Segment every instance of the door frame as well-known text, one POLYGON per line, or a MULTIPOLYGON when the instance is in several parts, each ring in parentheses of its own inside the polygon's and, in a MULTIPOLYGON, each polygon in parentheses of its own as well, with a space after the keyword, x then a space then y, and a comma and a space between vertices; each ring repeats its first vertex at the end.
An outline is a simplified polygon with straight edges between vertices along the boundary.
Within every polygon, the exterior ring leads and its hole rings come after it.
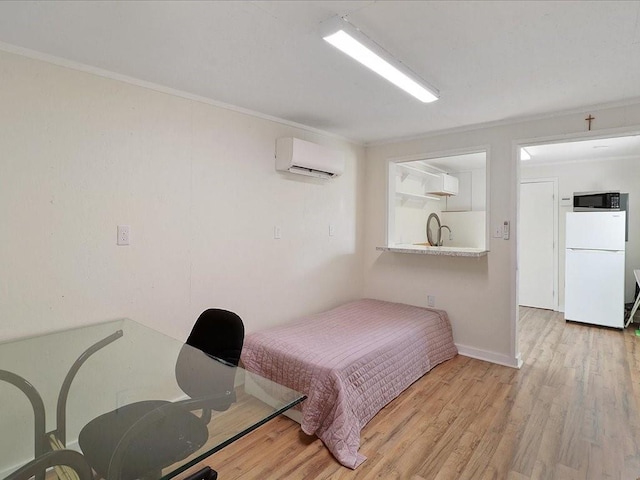
MULTIPOLYGON (((520 191, 521 185, 525 183, 546 183, 551 182, 553 185, 553 251, 553 306, 554 311, 559 311, 559 225, 559 210, 558 177, 545 177, 541 178, 529 178, 525 179, 521 178, 518 187, 520 191)), ((518 266, 517 270, 519 276, 520 272, 519 268, 521 251, 520 244, 517 248, 518 252, 517 262, 518 266)), ((518 202, 518 219, 520 219, 520 202, 518 202)), ((520 237, 518 234, 518 245, 520 242, 520 237)), ((519 301, 519 290, 518 292, 518 303, 519 301)))
MULTIPOLYGON (((538 145, 604 138, 619 137, 634 135, 640 135, 640 125, 635 124, 593 131, 564 133, 562 134, 532 137, 523 137, 512 139, 511 145, 514 162, 514 178, 509 191, 516 202, 512 202, 510 213, 516 220, 516 234, 518 234, 520 193, 521 169, 521 149, 529 146, 538 145)), ((519 341, 519 292, 518 249, 517 244, 511 253, 511 261, 515 268, 511 270, 515 277, 511 287, 511 353, 516 360, 517 368, 521 367, 523 363, 521 356, 519 341)))

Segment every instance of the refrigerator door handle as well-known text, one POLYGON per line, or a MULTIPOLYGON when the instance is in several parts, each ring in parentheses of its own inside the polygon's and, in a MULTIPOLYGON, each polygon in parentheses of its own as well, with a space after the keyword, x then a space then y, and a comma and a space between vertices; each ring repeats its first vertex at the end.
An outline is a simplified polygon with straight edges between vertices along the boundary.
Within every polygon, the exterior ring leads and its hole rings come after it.
POLYGON ((622 253, 626 251, 624 250, 620 250, 600 249, 592 249, 572 248, 568 248, 565 250, 568 250, 580 252, 601 252, 618 253, 622 253))

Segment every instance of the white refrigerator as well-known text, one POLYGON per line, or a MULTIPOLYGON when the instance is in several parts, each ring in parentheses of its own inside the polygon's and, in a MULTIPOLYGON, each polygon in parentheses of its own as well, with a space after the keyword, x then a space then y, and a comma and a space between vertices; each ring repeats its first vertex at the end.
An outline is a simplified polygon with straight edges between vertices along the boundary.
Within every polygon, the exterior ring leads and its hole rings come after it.
POLYGON ((568 212, 566 219, 565 285, 565 319, 573 321, 618 328, 624 328, 625 237, 625 211, 603 211, 601 212, 568 212))

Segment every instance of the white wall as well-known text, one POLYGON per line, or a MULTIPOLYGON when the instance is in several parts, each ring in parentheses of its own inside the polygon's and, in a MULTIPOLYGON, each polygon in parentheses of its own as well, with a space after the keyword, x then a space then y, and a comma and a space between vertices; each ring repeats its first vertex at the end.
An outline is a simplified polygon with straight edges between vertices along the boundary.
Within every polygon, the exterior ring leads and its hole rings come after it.
POLYGON ((597 131, 585 134, 584 112, 518 123, 434 135, 419 139, 373 146, 367 150, 366 194, 367 198, 366 226, 364 242, 365 264, 365 296, 426 306, 427 295, 435 295, 437 307, 447 310, 452 321, 455 341, 464 353, 512 365, 517 364, 519 355, 517 348, 517 298, 516 294, 517 232, 516 221, 519 169, 515 161, 517 143, 569 137, 595 135, 604 131, 630 131, 640 129, 640 104, 632 106, 588 111, 597 118, 597 131), (512 223, 512 234, 509 240, 491 238, 488 256, 480 258, 449 257, 377 252, 375 247, 386 242, 386 205, 387 159, 423 154, 441 156, 449 151, 482 149, 488 146, 489 203, 487 213, 491 227, 501 225, 505 219, 512 223))
POLYGON ((481 249, 485 249, 486 241, 486 212, 482 211, 461 211, 459 212, 442 212, 441 217, 442 224, 448 226, 451 230, 451 235, 452 239, 450 240, 449 232, 445 229, 442 230, 442 236, 445 246, 458 247, 468 247, 481 249))
MULTIPOLYGON (((491 239, 489 256, 477 259, 421 256, 376 252, 375 247, 386 242, 387 159, 427 153, 432 157, 459 150, 488 150, 489 206, 490 226, 510 220, 515 227, 519 174, 515 161, 516 143, 585 135, 584 112, 533 121, 430 136, 419 139, 369 147, 365 164, 361 147, 312 132, 7 53, 0 53, 0 219, 0 316, 2 323, 0 338, 10 338, 115 318, 130 317, 184 339, 196 316, 206 307, 219 306, 236 310, 245 320, 248 330, 256 330, 363 295, 425 306, 427 294, 436 296, 436 306, 450 311, 456 342, 468 352, 508 364, 516 363, 516 227, 510 240, 491 239), (289 134, 346 150, 347 173, 331 182, 287 176, 274 171, 274 139, 289 134), (132 225, 132 246, 116 247, 114 235, 118 224, 132 225), (273 240, 273 225, 281 225, 283 239, 273 240), (334 238, 327 235, 330 222, 337 226, 334 238)), ((628 131, 640 126, 640 105, 588 112, 597 117, 598 134, 605 130, 628 131)))
MULTIPOLYGON (((618 190, 629 193, 629 239, 626 244, 625 261, 626 266, 625 279, 625 302, 630 303, 634 301, 636 284, 633 270, 640 267, 640 151, 637 158, 583 162, 567 163, 559 165, 531 166, 524 165, 521 169, 521 179, 557 178, 560 198, 573 196, 573 192, 607 190, 618 190)), ((572 211, 572 207, 559 205, 558 267, 559 271, 558 283, 559 303, 559 310, 564 312, 564 272, 565 258, 564 254, 565 238, 565 221, 567 212, 572 211)))
POLYGON ((361 241, 363 148, 341 140, 175 96, 22 57, 0 51, 0 298, 1 338, 11 338, 127 316, 183 340, 199 313, 210 306, 236 310, 251 331, 333 306, 363 294, 361 241), (293 135, 344 150, 348 159, 344 176, 326 182, 274 171, 274 150, 277 137, 293 135), (116 247, 116 225, 131 225, 131 246, 116 247), (282 228, 282 240, 272 238, 275 224, 282 228), (330 222, 336 226, 335 236, 328 236, 330 222))

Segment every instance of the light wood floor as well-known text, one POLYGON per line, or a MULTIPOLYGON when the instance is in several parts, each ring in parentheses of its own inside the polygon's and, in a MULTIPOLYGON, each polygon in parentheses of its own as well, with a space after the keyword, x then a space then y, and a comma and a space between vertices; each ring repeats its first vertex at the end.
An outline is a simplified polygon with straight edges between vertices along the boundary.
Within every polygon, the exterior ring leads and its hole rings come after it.
POLYGON ((640 477, 640 339, 631 327, 625 332, 564 322, 562 314, 543 310, 523 308, 519 327, 523 367, 518 370, 460 356, 435 368, 385 408, 362 430, 360 451, 369 458, 355 471, 339 465, 317 439, 303 435, 297 424, 285 417, 279 417, 209 458, 207 463, 219 472, 220 480, 253 479, 406 479, 410 480, 451 479, 598 479, 634 480, 640 477))

